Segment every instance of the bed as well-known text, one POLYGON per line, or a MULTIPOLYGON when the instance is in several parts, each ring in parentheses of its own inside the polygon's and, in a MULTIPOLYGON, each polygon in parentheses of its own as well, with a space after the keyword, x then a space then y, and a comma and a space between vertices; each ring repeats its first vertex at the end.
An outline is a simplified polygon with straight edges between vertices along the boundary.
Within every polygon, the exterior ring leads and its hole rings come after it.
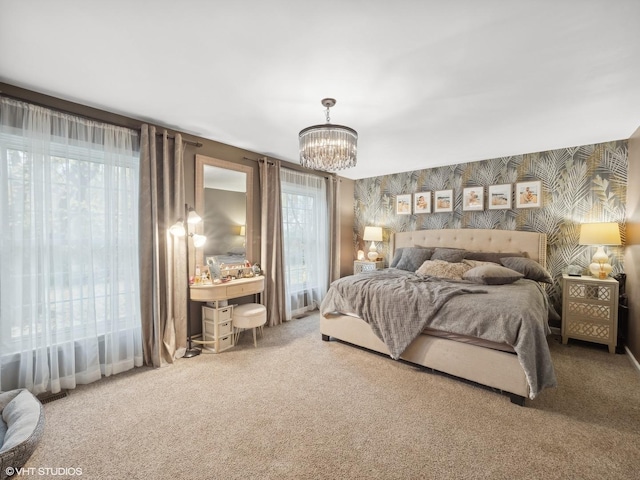
MULTIPOLYGON (((374 276, 382 276, 384 272, 368 272, 337 280, 332 284, 321 306, 320 328, 323 341, 336 339, 495 389, 508 395, 513 403, 524 405, 526 398, 534 398, 545 388, 555 386, 556 381, 546 338, 550 331, 548 324, 548 300, 539 282, 524 278, 517 280, 506 289, 510 298, 501 303, 507 308, 497 314, 494 308, 487 322, 497 319, 509 326, 507 316, 527 317, 534 334, 519 333, 520 326, 511 327, 521 338, 493 341, 478 337, 478 332, 461 332, 461 328, 450 328, 454 334, 441 330, 447 325, 451 326, 457 308, 469 308, 472 302, 481 304, 494 295, 494 285, 470 285, 468 281, 447 281, 450 297, 433 317, 406 346, 389 343, 388 338, 381 336, 380 327, 370 318, 366 320, 358 316, 358 310, 365 317, 370 314, 371 296, 357 306, 354 298, 351 304, 342 302, 345 289, 349 282, 355 282, 350 288, 358 289, 367 282, 381 281, 374 276), (512 300, 520 297, 513 292, 523 287, 536 306, 521 312, 512 300), (457 288, 466 290, 461 293, 453 290, 457 288)), ((537 262, 543 269, 546 265, 546 235, 532 232, 473 229, 439 229, 396 233, 391 240, 391 252, 418 246, 445 249, 462 249, 466 251, 498 253, 497 258, 506 253, 514 253, 537 262)), ((388 274, 405 282, 413 282, 413 273, 388 270, 388 274)), ((500 339, 500 335, 488 338, 500 339)), ((366 293, 359 294, 361 300, 366 293)))

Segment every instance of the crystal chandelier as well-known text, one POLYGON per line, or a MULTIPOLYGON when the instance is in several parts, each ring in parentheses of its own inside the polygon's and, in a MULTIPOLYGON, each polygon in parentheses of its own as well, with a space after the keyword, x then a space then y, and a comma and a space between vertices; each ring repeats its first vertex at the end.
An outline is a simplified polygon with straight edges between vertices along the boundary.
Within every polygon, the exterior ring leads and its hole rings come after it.
POLYGON ((325 171, 334 171, 354 167, 356 163, 358 133, 350 127, 330 124, 329 109, 336 104, 336 100, 331 98, 324 98, 321 103, 326 109, 326 124, 307 127, 299 132, 300 161, 301 165, 307 168, 325 171))

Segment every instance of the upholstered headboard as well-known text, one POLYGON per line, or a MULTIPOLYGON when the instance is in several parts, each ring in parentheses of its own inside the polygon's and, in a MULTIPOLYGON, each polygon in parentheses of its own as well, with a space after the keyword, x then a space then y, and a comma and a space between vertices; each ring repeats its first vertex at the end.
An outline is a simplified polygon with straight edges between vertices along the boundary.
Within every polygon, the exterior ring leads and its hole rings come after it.
POLYGON ((541 233, 520 231, 484 229, 442 229, 440 230, 424 230, 395 233, 391 239, 391 249, 392 255, 396 248, 416 246, 462 248, 472 251, 493 252, 520 252, 525 253, 527 257, 536 261, 546 268, 546 255, 547 235, 541 233))

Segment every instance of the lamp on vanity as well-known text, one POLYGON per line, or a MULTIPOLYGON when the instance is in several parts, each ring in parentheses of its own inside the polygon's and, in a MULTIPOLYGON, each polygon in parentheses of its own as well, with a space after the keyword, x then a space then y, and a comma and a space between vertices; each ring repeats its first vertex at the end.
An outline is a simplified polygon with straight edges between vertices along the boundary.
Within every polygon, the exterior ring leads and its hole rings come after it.
POLYGON ((190 236, 193 242, 194 248, 201 248, 206 242, 206 236, 189 232, 189 225, 194 225, 202 221, 202 218, 198 215, 194 209, 185 204, 185 216, 177 220, 177 222, 170 227, 169 232, 176 237, 184 237, 186 250, 187 277, 187 305, 186 312, 187 338, 188 344, 183 358, 190 358, 200 354, 201 350, 192 346, 190 314, 190 306, 189 301, 190 295, 189 284, 190 286, 189 273, 189 247, 188 240, 190 236))
POLYGON ((378 254, 375 242, 381 241, 383 240, 382 233, 382 227, 366 226, 364 231, 363 238, 364 241, 371 241, 369 249, 368 257, 370 261, 376 261, 378 257, 378 254))
POLYGON ((604 223, 590 223, 581 225, 580 232, 579 244, 597 246, 597 250, 593 257, 589 268, 593 276, 602 279, 606 278, 612 270, 612 266, 608 262, 609 258, 604 249, 604 245, 621 245, 621 238, 618 223, 614 222, 608 222, 604 223))

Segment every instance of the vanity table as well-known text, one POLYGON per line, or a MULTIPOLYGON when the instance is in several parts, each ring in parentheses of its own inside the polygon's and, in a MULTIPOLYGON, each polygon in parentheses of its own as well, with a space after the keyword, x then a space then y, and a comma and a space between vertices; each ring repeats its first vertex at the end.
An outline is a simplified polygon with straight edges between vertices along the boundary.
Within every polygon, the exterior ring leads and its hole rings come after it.
POLYGON ((218 353, 234 346, 232 320, 234 307, 220 302, 249 295, 256 295, 264 292, 264 276, 255 276, 255 277, 235 279, 225 283, 206 285, 193 285, 189 287, 191 301, 205 302, 210 304, 202 307, 202 340, 193 340, 193 342, 214 353, 218 353))

